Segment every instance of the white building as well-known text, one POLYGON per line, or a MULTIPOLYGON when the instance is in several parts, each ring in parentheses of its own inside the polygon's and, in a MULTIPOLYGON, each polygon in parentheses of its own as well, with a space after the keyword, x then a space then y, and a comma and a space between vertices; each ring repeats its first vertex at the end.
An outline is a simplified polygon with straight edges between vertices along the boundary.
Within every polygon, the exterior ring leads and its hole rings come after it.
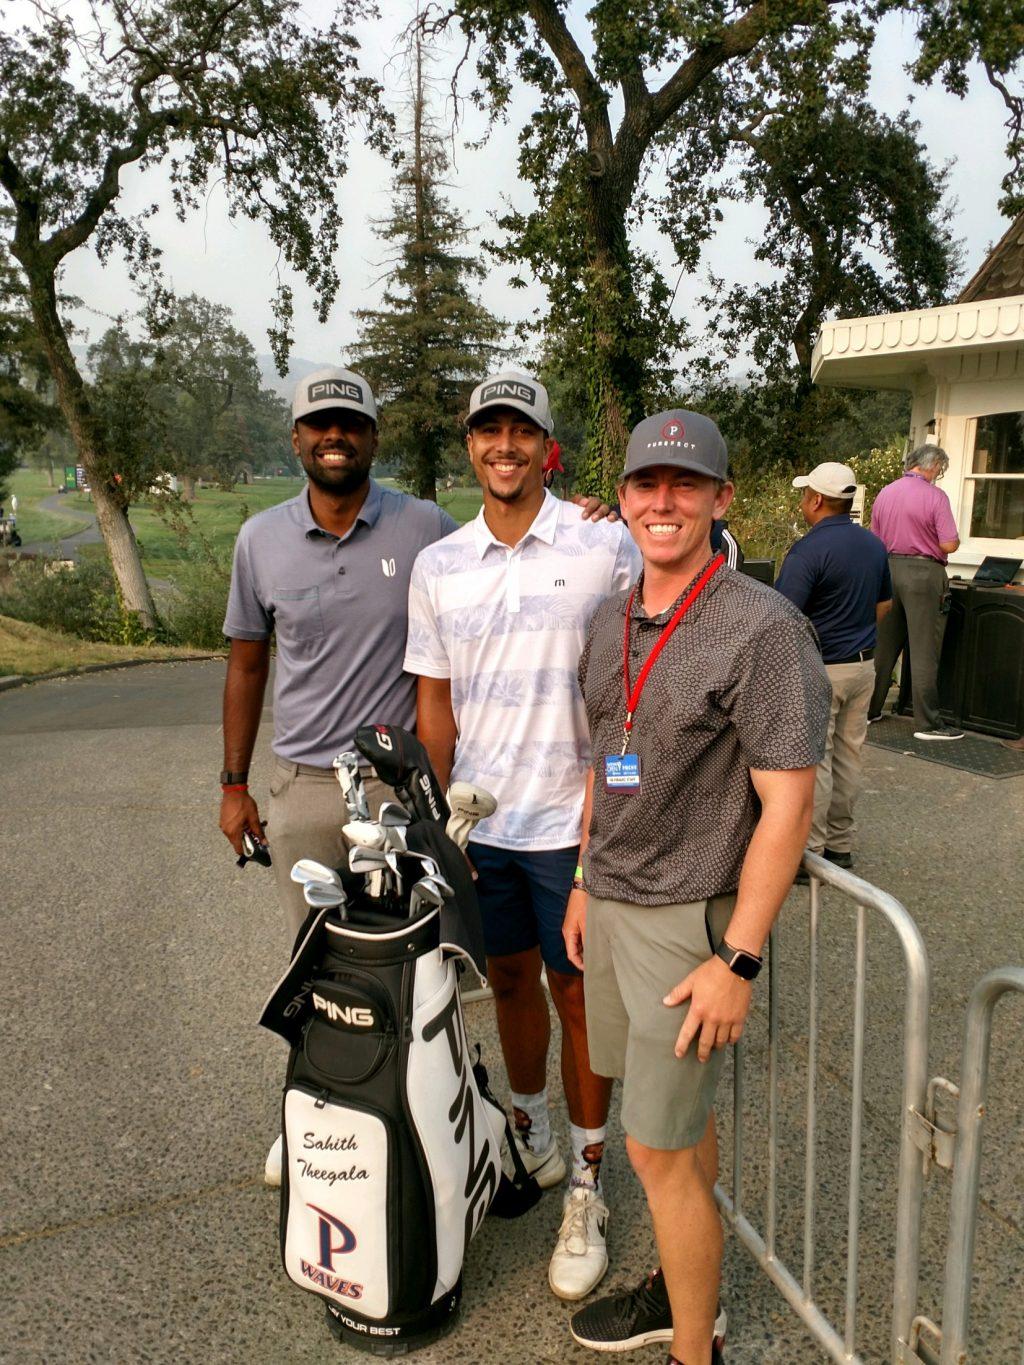
POLYGON ((950 456, 950 467, 940 487, 948 494, 959 529, 961 548, 950 559, 950 571, 968 579, 986 555, 1024 558, 1024 214, 1020 215, 955 302, 936 308, 881 316, 839 320, 824 324, 812 354, 812 379, 818 384, 851 388, 908 390, 912 396, 910 446, 920 445, 931 434, 950 456))

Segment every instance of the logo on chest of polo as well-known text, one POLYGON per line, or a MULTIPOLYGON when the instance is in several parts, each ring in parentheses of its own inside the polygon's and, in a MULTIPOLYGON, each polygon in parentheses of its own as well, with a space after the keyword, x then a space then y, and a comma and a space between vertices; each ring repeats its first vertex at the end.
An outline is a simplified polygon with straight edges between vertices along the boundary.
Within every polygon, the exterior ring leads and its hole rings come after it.
POLYGON ((396 575, 396 562, 394 558, 381 558, 381 564, 382 572, 385 577, 394 578, 396 575))

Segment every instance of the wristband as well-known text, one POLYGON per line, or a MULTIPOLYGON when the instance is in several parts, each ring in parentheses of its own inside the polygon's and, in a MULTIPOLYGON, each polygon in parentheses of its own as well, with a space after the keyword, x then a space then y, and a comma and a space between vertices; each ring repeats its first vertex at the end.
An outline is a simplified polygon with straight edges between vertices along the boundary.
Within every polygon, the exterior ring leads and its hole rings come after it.
POLYGON ((248 770, 233 771, 225 769, 221 771, 219 780, 222 786, 227 785, 232 786, 239 785, 244 786, 247 784, 248 770))
POLYGON ((228 784, 222 783, 221 785, 222 793, 240 792, 244 792, 248 791, 248 783, 242 783, 228 784))
POLYGON ((573 890, 585 890, 582 865, 578 865, 574 874, 572 885, 573 890))

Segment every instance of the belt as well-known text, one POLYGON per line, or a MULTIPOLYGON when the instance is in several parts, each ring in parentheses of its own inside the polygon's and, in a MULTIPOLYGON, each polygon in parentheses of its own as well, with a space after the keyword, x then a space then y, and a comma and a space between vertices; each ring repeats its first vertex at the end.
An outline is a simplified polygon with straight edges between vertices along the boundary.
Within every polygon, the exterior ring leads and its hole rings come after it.
POLYGON ((875 651, 874 646, 849 656, 837 659, 825 660, 826 666, 856 663, 873 660, 875 651))
MULTIPOLYGON (((303 775, 329 779, 333 779, 336 775, 335 769, 300 763, 285 759, 275 753, 274 758, 275 763, 289 772, 290 776, 303 775)), ((359 771, 363 778, 374 778, 378 776, 374 766, 361 762, 359 766, 359 771)))
POLYGON ((918 554, 906 554, 890 552, 888 558, 915 559, 940 564, 940 566, 945 567, 944 562, 937 559, 933 556, 918 554))

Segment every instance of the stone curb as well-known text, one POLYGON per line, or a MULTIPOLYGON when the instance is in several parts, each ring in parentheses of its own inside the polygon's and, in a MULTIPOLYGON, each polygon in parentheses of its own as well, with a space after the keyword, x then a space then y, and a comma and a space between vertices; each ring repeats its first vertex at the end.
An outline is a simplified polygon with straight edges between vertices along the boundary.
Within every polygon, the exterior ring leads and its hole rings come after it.
POLYGON ((178 657, 151 659, 143 658, 86 665, 66 670, 36 675, 14 675, 0 678, 0 692, 39 682, 67 678, 92 673, 130 668, 145 665, 181 663, 219 659, 227 657, 222 653, 197 653, 178 657))

